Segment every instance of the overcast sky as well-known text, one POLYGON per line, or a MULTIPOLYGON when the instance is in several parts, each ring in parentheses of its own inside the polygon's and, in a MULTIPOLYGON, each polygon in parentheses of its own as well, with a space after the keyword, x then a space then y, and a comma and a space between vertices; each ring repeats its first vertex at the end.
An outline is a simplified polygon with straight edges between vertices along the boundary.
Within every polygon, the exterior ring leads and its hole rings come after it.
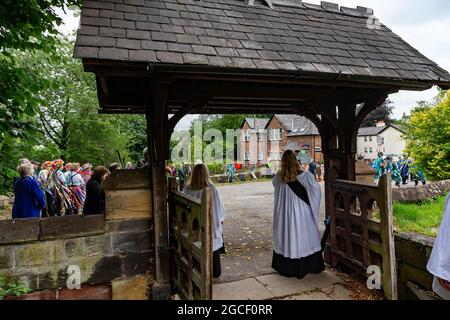
MULTIPOLYGON (((384 24, 400 36, 407 42, 426 56, 437 63, 446 70, 450 70, 450 0, 445 0, 339 0, 338 3, 342 6, 352 7, 361 6, 369 7, 374 9, 375 15, 384 24)), ((400 92, 389 97, 394 103, 395 108, 394 113, 394 118, 400 118, 404 113, 408 114, 417 101, 424 100, 431 100, 437 93, 436 88, 431 90, 420 92, 400 92)), ((65 24, 62 30, 65 34, 78 28, 79 19, 71 14, 63 15, 65 24)), ((185 129, 189 127, 191 120, 196 116, 187 116, 180 121, 176 129, 185 129)), ((304 2, 314 3, 318 4, 321 0, 309 0, 304 2)))

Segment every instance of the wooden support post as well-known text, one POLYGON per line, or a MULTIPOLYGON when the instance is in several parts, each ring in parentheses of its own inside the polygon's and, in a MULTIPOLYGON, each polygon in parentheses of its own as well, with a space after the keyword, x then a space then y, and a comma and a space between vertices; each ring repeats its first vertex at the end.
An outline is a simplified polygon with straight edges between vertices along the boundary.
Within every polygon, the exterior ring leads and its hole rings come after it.
POLYGON ((170 260, 168 226, 167 201, 167 182, 165 170, 165 163, 169 156, 169 143, 167 98, 170 82, 157 82, 153 84, 152 97, 148 102, 146 107, 149 144, 151 181, 152 181, 152 201, 154 221, 155 261, 155 282, 152 289, 153 299, 158 300, 162 299, 167 300, 171 298, 170 275, 170 260))
POLYGON ((383 289, 387 298, 391 300, 398 300, 397 279, 397 273, 395 253, 395 240, 393 228, 393 218, 392 195, 392 182, 391 175, 387 174, 382 176, 379 183, 379 189, 380 195, 378 204, 380 211, 380 216, 382 247, 384 253, 383 258, 382 274, 383 282, 383 289))

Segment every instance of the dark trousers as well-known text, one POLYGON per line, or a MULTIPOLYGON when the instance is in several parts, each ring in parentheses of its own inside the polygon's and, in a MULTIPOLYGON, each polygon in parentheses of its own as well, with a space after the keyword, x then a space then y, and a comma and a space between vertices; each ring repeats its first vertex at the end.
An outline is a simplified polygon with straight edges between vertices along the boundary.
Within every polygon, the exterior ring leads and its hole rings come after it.
POLYGON ((221 273, 221 261, 220 259, 221 249, 217 249, 219 250, 213 251, 213 278, 217 278, 220 277, 221 273))
POLYGON ((408 176, 402 176, 402 182, 405 186, 408 176))

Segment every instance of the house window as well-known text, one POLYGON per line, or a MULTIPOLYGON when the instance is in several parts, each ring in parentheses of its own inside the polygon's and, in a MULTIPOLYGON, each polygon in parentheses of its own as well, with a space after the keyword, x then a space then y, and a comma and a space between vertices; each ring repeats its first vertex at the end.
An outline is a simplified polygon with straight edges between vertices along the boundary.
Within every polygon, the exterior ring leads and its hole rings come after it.
POLYGON ((244 141, 250 141, 250 130, 246 130, 245 132, 244 130, 244 141))
POLYGON ((372 153, 373 152, 373 148, 369 148, 369 153, 372 153))
POLYGON ((261 152, 258 152, 258 161, 262 161, 263 159, 263 152, 259 151, 261 152))
POLYGON ((281 152, 279 152, 278 156, 278 160, 281 160, 283 153, 281 152))
POLYGON ((371 142, 373 141, 373 137, 371 135, 369 138, 370 143, 371 142))
POLYGON ((257 138, 259 142, 263 141, 263 137, 261 132, 258 132, 257 134, 257 138))
POLYGON ((278 140, 282 140, 281 135, 282 137, 282 130, 283 129, 280 128, 276 129, 277 139, 278 140))
POLYGON ((245 152, 244 156, 244 160, 246 161, 250 161, 250 153, 249 152, 245 152))
POLYGON ((384 144, 384 137, 382 137, 381 140, 381 144, 384 144))
POLYGON ((368 153, 368 148, 364 148, 364 153, 368 154, 366 153, 368 153))
POLYGON ((368 137, 366 136, 364 136, 364 142, 367 142, 368 141, 368 137))
POLYGON ((281 136, 282 130, 281 128, 277 128, 275 129, 269 129, 269 136, 271 141, 279 141, 281 140, 281 136))
POLYGON ((279 161, 281 158, 282 153, 280 152, 274 152, 270 154, 270 156, 271 154, 270 159, 275 161, 279 161))

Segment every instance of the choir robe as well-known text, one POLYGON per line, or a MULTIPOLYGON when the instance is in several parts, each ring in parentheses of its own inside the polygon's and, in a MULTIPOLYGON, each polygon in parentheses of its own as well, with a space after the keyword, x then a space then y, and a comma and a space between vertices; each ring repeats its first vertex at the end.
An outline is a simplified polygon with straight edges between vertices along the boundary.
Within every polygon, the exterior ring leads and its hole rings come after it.
MULTIPOLYGON (((218 278, 221 274, 221 268, 220 253, 224 251, 223 232, 222 224, 225 218, 226 214, 224 206, 220 198, 219 193, 217 189, 214 185, 210 183, 209 187, 212 193, 212 210, 213 222, 212 220, 213 228, 213 244, 212 242, 213 250, 213 278, 218 278)), ((203 189, 198 190, 194 190, 189 187, 191 186, 186 186, 183 191, 186 194, 201 200, 203 189)))
POLYGON ((305 171, 296 178, 306 190, 309 199, 310 205, 301 200, 291 189, 288 184, 282 182, 279 173, 276 174, 272 181, 275 191, 273 232, 274 242, 274 250, 272 263, 272 267, 282 275, 292 277, 302 278, 309 273, 319 273, 325 269, 322 253, 319 227, 319 223, 321 192, 320 186, 315 179, 314 175, 307 171, 305 171))
MULTIPOLYGON (((444 213, 435 243, 429 260, 427 266, 428 271, 436 277, 437 277, 450 282, 450 192, 446 198, 444 213)), ((445 299, 450 300, 450 292, 441 286, 435 277, 433 288, 436 293, 445 299)))

